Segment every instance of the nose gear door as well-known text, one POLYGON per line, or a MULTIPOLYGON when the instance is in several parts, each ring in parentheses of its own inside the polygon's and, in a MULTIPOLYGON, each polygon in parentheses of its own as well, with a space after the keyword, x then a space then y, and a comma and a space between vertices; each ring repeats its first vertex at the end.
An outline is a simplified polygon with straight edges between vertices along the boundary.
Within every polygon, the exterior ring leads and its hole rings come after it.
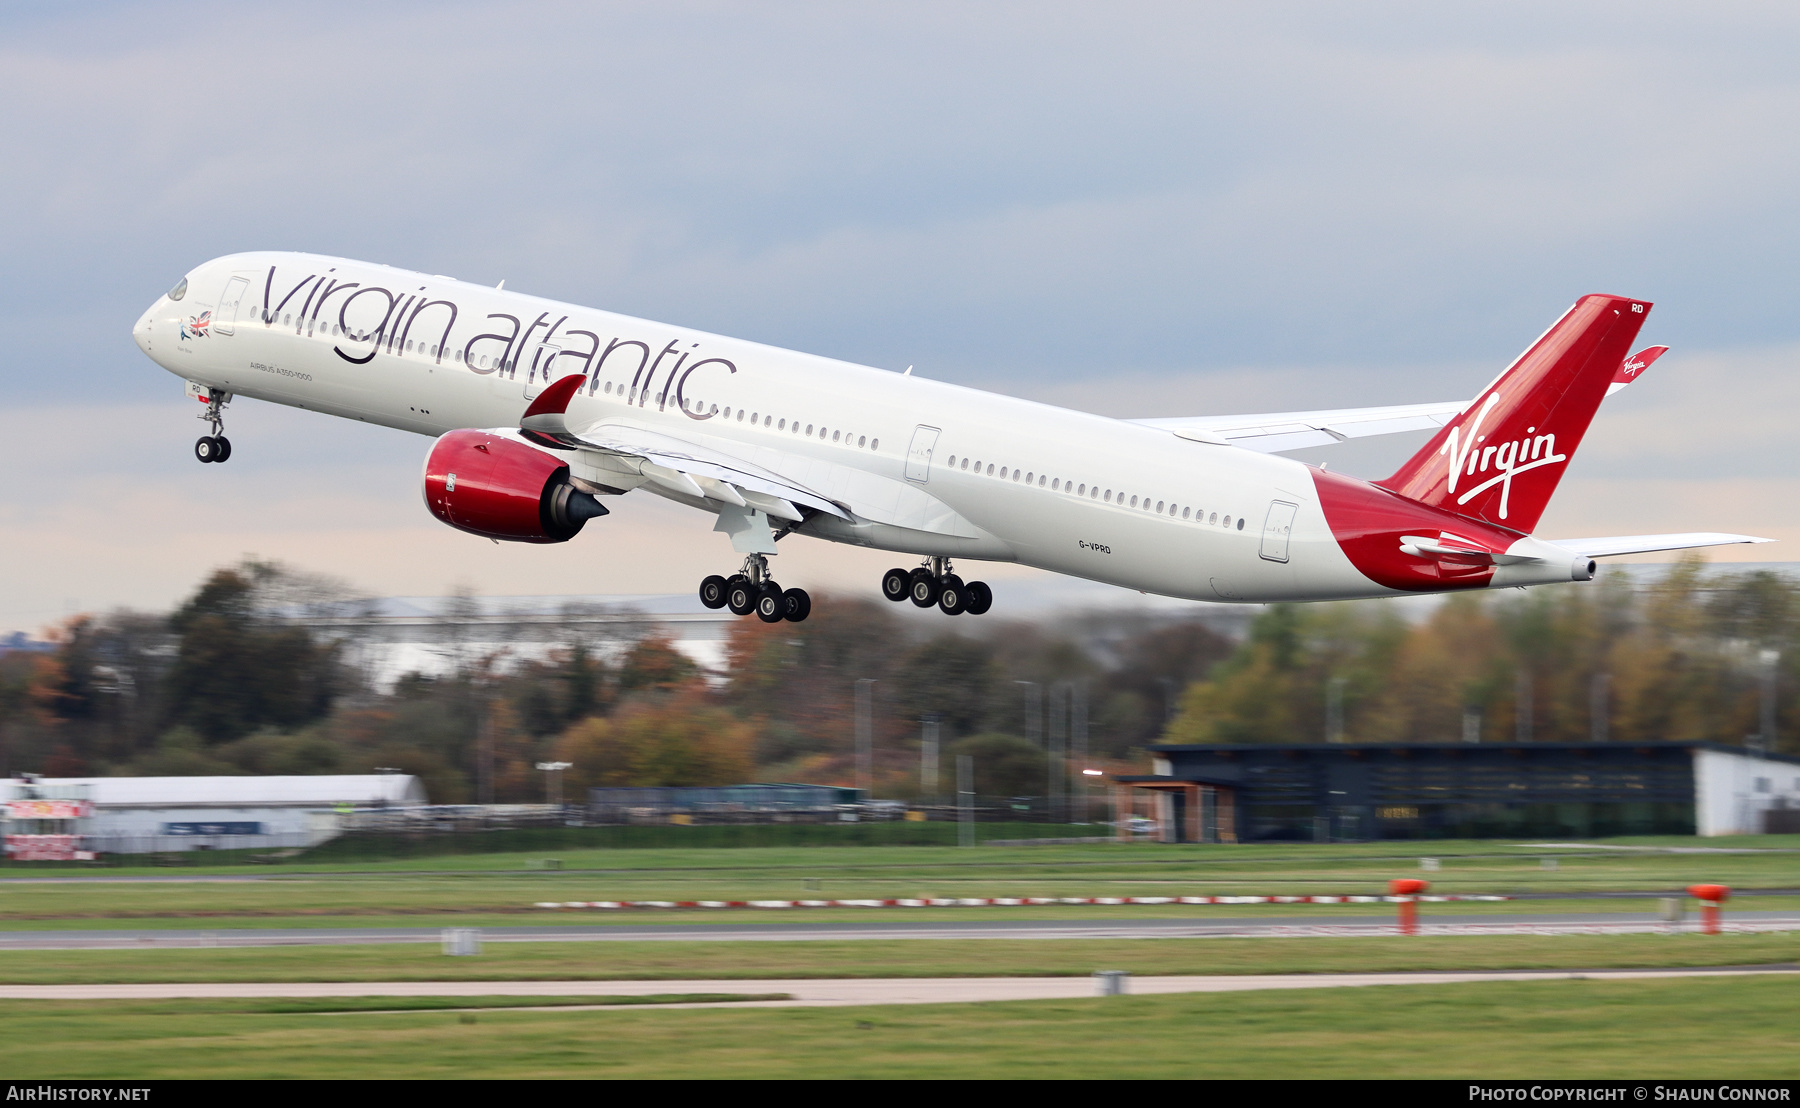
POLYGON ((1265 523, 1260 551, 1261 558, 1271 561, 1285 563, 1289 561, 1289 547, 1292 527, 1297 511, 1297 505, 1281 501, 1273 501, 1270 506, 1265 523))

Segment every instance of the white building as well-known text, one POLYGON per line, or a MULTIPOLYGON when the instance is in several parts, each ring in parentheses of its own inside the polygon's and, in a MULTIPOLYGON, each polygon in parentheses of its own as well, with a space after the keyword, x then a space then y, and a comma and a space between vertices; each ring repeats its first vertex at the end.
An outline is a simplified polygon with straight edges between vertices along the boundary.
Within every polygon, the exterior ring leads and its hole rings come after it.
POLYGON ((1753 834, 1785 829, 1770 826, 1769 811, 1800 810, 1800 759, 1751 755, 1732 748, 1706 745, 1694 747, 1695 809, 1695 832, 1702 836, 1753 834))
MULTIPOLYGON (((352 813, 361 810, 423 805, 428 801, 421 783, 412 775, 373 775, 150 777, 62 778, 3 782, 9 810, 31 815, 37 797, 79 798, 90 814, 56 830, 71 830, 84 838, 83 849, 101 853, 142 853, 201 849, 284 848, 311 847, 337 836, 352 813)), ((41 831, 22 818, 9 819, 9 833, 41 831)))

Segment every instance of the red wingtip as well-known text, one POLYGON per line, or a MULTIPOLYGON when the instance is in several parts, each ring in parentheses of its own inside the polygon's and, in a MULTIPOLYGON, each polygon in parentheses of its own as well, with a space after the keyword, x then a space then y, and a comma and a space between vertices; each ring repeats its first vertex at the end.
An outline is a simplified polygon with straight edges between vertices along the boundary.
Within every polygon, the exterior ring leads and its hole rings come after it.
POLYGON ((586 382, 586 378, 579 374, 572 374, 562 378, 545 388, 531 403, 522 415, 521 420, 543 415, 560 415, 565 413, 572 398, 586 382))

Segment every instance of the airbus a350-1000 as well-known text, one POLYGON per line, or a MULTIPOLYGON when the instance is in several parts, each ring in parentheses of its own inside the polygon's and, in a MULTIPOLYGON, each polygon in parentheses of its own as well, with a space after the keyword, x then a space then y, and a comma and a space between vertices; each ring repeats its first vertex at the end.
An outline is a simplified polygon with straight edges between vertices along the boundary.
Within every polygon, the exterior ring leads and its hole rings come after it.
POLYGON ((226 462, 232 447, 221 431, 225 404, 240 395, 432 436, 422 479, 427 510, 451 527, 496 540, 551 544, 573 540, 610 497, 641 489, 709 514, 745 560, 735 574, 707 576, 698 589, 704 603, 771 622, 806 618, 808 594, 775 584, 768 561, 782 538, 798 535, 920 556, 922 565, 890 570, 880 584, 885 597, 953 614, 986 612, 992 590, 954 572, 953 561, 1013 562, 1159 594, 1205 601, 1312 601, 1590 580, 1597 557, 1761 540, 1716 533, 1543 540, 1531 534, 1603 398, 1637 377, 1665 348, 1630 353, 1651 304, 1624 296, 1585 295, 1472 401, 1328 411, 1119 420, 420 273, 332 257, 275 252, 234 254, 198 266, 142 314, 133 337, 150 358, 185 382, 213 430, 195 444, 201 462, 226 462), (1371 483, 1280 456, 1281 452, 1370 435, 1435 430, 1434 437, 1391 477, 1371 483))

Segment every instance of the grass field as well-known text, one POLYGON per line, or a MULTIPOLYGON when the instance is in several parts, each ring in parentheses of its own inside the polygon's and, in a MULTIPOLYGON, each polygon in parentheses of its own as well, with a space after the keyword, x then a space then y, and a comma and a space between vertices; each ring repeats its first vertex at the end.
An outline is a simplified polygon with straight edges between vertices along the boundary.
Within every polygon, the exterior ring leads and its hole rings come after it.
POLYGON ((11 1002, 0 1008, 0 1065, 12 1079, 117 1078, 985 1077, 1046 1079, 1151 1077, 1730 1078, 1800 1078, 1800 1038, 1792 979, 1751 977, 1701 982, 1583 980, 1346 988, 1280 992, 919 1006, 667 1011, 632 1006, 597 1011, 305 1012, 271 1010, 267 1001, 11 1002))
MULTIPOLYGON (((1800 888, 1800 836, 1747 839, 1755 853, 1680 853, 1594 849, 1562 850, 1491 841, 1406 844, 1171 846, 1143 844, 1025 847, 805 847, 578 851, 553 856, 561 868, 548 868, 543 854, 483 854, 381 863, 157 871, 154 882, 0 882, 0 929, 122 925, 217 927, 444 922, 475 923, 553 922, 553 916, 529 906, 542 901, 839 898, 1064 895, 1381 894, 1392 876, 1427 876, 1436 892, 1501 894, 1673 890, 1704 880, 1741 888, 1800 888), (1421 855, 1437 858, 1442 868, 1427 874, 1418 867, 1421 855), (257 879, 208 882, 214 876, 257 879)), ((1269 906, 1203 909, 1210 918, 1249 914, 1367 915, 1371 908, 1269 906)), ((980 918, 1079 916, 1096 908, 977 909, 980 918)), ((1545 911, 1543 901, 1431 907, 1445 913, 1545 911)), ((968 917, 952 908, 881 914, 855 909, 855 918, 947 919, 968 917)), ((583 914, 592 923, 695 919, 692 914, 583 914)), ((1556 902, 1559 911, 1649 909, 1646 904, 1556 902)), ((1107 908, 1108 914, 1195 915, 1196 909, 1107 908)), ((1746 844, 1689 839, 1679 845, 1726 849, 1746 844)), ((1800 900, 1757 900, 1757 907, 1794 908, 1800 900)), ((8 867, 0 877, 31 877, 22 867, 8 867)), ((1627 845, 1662 846, 1661 840, 1619 840, 1627 845)))
POLYGON ((1790 964, 1800 962, 1800 933, 1719 935, 1434 936, 1361 938, 1046 940, 874 940, 794 942, 730 942, 488 943, 478 957, 446 957, 429 945, 411 945, 0 952, 0 984, 264 981, 617 980, 992 976, 1082 976, 1105 967, 1145 975, 1185 975, 1535 968, 1578 969, 1790 964))

